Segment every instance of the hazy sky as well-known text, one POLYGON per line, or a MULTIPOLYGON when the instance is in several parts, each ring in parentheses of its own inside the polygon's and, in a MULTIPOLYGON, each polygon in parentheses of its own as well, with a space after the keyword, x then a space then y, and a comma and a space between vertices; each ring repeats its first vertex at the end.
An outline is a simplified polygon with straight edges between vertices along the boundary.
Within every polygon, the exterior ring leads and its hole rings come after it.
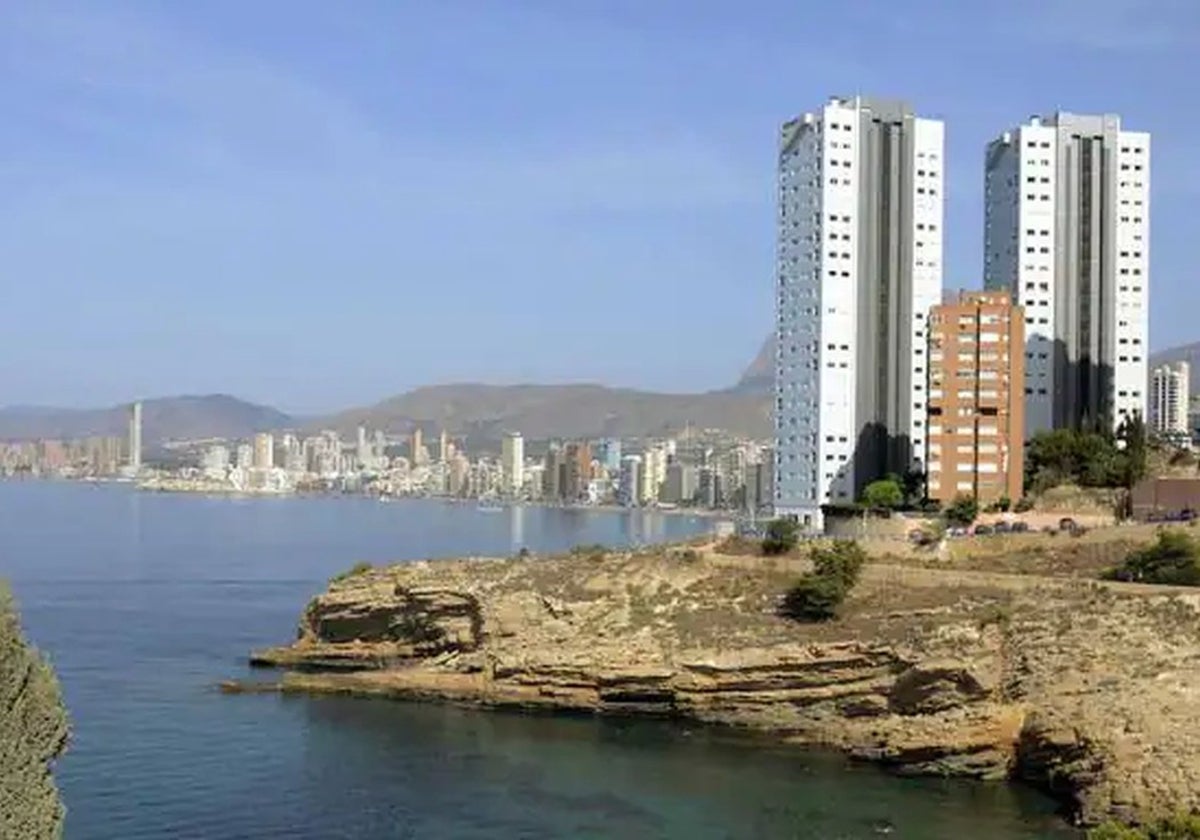
POLYGON ((589 380, 674 391, 720 387, 734 380, 772 326, 774 153, 777 123, 840 92, 900 96, 947 123, 947 286, 978 286, 981 271, 982 161, 986 140, 1038 111, 1118 111, 1129 128, 1153 131, 1152 346, 1198 339, 1195 240, 1200 234, 1200 96, 1196 87, 1200 2, 1191 0, 1018 0, 1004 3, 643 0, 358 0, 348 3, 248 0, 67 3, 2 0, 0 18, 0 403, 88 405, 170 393, 228 392, 300 412, 368 402, 425 383, 589 380))

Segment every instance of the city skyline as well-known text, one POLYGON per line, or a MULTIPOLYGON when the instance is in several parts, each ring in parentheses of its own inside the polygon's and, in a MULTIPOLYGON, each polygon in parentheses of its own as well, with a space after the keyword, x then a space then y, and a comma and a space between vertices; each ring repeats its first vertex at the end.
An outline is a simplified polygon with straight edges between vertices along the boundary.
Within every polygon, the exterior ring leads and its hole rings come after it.
POLYGON ((100 8, 7 4, 0 12, 0 45, 13 81, 0 96, 13 120, 0 149, 16 166, 0 207, 8 223, 0 235, 14 277, 12 307, 38 316, 18 319, 0 352, 6 403, 74 406, 119 403, 151 394, 234 392, 301 414, 318 414, 432 381, 602 381, 651 389, 697 391, 730 382, 770 326, 773 200, 767 150, 779 117, 841 90, 903 95, 946 125, 946 285, 981 286, 982 144, 1033 111, 1119 112, 1128 125, 1155 135, 1153 350, 1194 339, 1185 312, 1162 302, 1186 294, 1191 205, 1200 193, 1200 167, 1191 143, 1200 115, 1174 107, 1189 83, 1176 69, 1200 41, 1200 16, 1187 4, 1106 1, 1082 19, 1061 2, 951 10, 929 3, 906 7, 797 9, 794 4, 762 3, 753 12, 712 4, 627 7, 532 3, 502 9, 483 3, 402 11, 379 4, 350 19, 321 6, 206 4, 201 8, 126 2, 100 8), (617 300, 606 329, 574 330, 571 314, 599 299, 617 300), (645 356, 613 335, 648 335, 689 352, 645 356), (306 371, 305 377, 279 377, 273 366, 245 364, 275 352, 306 371), (507 323, 503 354, 486 349, 497 318, 507 323), (451 41, 464 58, 449 69, 435 61, 451 41), (820 46, 795 52, 817 29, 820 46), (872 43, 870 62, 855 59, 863 43, 872 43), (444 306, 449 298, 472 300, 474 306, 444 306), (469 341, 441 342, 452 329, 469 341), (812 80, 797 92, 794 75, 812 80), (724 341, 695 341, 709 331, 724 341))

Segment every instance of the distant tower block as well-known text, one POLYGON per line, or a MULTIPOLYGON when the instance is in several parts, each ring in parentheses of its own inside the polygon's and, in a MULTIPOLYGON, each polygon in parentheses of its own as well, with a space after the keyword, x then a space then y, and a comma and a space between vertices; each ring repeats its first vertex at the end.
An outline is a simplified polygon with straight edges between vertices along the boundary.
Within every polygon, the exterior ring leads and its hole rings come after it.
POLYGON ((131 472, 136 473, 140 471, 142 464, 142 402, 135 402, 130 406, 128 420, 128 442, 129 454, 128 465, 131 472))

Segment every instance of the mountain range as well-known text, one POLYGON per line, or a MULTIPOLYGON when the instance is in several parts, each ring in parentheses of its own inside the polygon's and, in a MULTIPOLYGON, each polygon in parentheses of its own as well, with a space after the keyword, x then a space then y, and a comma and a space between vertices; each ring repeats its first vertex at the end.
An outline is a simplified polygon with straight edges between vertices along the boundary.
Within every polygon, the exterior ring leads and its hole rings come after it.
MULTIPOLYGON (((305 432, 329 427, 351 436, 359 425, 403 435, 418 426, 431 434, 443 428, 478 445, 494 445, 505 430, 520 430, 530 441, 556 438, 639 437, 681 431, 688 425, 695 429, 715 428, 756 439, 771 436, 770 396, 773 385, 774 341, 769 337, 737 383, 725 389, 693 394, 660 393, 592 384, 541 385, 527 384, 505 386, 468 383, 421 387, 368 406, 349 409, 326 417, 302 418, 226 395, 180 396, 143 400, 143 440, 149 445, 165 441, 247 437, 259 431, 293 429, 305 432)), ((125 435, 127 427, 126 407, 75 409, 19 406, 0 409, 0 440, 43 438, 78 438, 93 435, 125 435)), ((1151 357, 1150 366, 1187 359, 1198 373, 1193 377, 1192 392, 1200 391, 1200 346, 1200 342, 1162 350, 1151 357)))
MULTIPOLYGON (((331 428, 351 437, 359 425, 399 435, 419 427, 432 434, 444 429, 477 445, 496 444, 505 430, 521 431, 530 441, 556 438, 639 437, 692 428, 716 428, 757 439, 771 435, 769 358, 764 379, 760 357, 734 386, 716 391, 688 394, 663 393, 591 384, 542 385, 524 384, 505 386, 468 383, 421 387, 365 407, 352 408, 330 416, 303 418, 226 395, 177 396, 143 400, 143 440, 148 446, 166 441, 248 437, 259 431, 291 429, 305 432, 331 428)), ((20 406, 0 408, 0 441, 45 438, 80 438, 95 435, 126 435, 128 418, 126 404, 100 409, 70 409, 20 406)))
MULTIPOLYGON (((172 440, 191 440, 222 437, 245 437, 259 431, 290 427, 296 424, 295 418, 272 408, 247 402, 230 395, 189 395, 143 400, 143 440, 147 445, 172 440)), ((126 436, 128 427, 127 405, 98 409, 70 409, 28 406, 0 408, 0 440, 17 440, 39 438, 71 439, 92 436, 126 436)))

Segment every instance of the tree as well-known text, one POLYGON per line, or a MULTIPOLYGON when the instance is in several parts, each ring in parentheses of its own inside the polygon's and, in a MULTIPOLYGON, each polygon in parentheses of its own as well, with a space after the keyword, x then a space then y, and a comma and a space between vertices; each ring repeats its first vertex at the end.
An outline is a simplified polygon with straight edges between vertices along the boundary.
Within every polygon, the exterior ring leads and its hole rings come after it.
POLYGON ((1012 500, 1006 495, 1002 495, 996 503, 997 509, 1002 512, 1008 512, 1012 506, 1012 500))
POLYGON ((971 525, 978 516, 979 508, 976 498, 972 495, 959 494, 945 510, 943 514, 949 524, 963 527, 971 525))
POLYGON ((767 524, 766 535, 762 542, 762 552, 767 555, 783 555, 791 551, 799 543, 799 524, 794 517, 778 517, 767 524))
POLYGON ((864 489, 861 502, 866 506, 873 509, 890 510, 901 506, 904 502, 904 492, 899 481, 892 477, 887 477, 869 483, 864 489))
POLYGON ((5 586, 0 582, 0 711, 0 781, 0 838, 45 838, 62 836, 64 810, 49 768, 65 748, 68 735, 68 722, 57 681, 50 665, 29 646, 23 637, 14 603, 5 586))
POLYGON ((1117 443, 1123 457, 1123 482, 1125 487, 1130 488, 1141 482, 1147 472, 1147 456, 1148 450, 1146 428, 1140 412, 1135 411, 1124 419, 1117 430, 1117 443))
POLYGON ((815 547, 809 552, 814 569, 805 575, 785 593, 780 606, 780 613, 786 617, 802 622, 825 621, 836 617, 839 608, 859 580, 862 568, 866 561, 866 554, 858 544, 849 540, 838 540, 827 548, 815 547))
POLYGON ((1154 543, 1131 552, 1121 565, 1105 573, 1105 578, 1122 581, 1190 586, 1200 586, 1200 544, 1186 533, 1176 530, 1161 530, 1154 543))
POLYGON ((902 482, 905 501, 908 505, 916 506, 926 498, 926 476, 924 472, 918 469, 911 469, 904 473, 902 482))

